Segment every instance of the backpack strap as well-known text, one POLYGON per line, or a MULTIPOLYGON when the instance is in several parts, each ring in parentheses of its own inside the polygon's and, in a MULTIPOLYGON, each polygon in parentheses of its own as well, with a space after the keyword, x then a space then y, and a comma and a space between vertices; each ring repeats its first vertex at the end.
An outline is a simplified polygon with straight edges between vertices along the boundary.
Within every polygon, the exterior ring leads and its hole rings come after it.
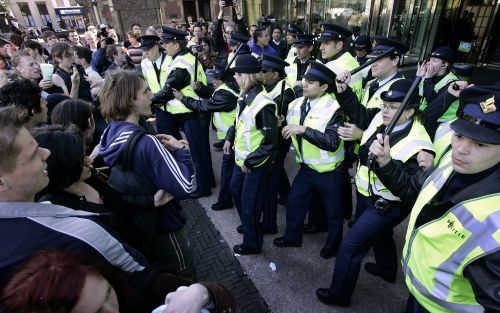
POLYGON ((146 134, 147 134, 147 132, 143 130, 136 130, 130 135, 125 144, 124 150, 122 154, 121 155, 121 164, 123 169, 126 170, 132 171, 133 167, 133 156, 135 147, 140 137, 141 137, 146 134))

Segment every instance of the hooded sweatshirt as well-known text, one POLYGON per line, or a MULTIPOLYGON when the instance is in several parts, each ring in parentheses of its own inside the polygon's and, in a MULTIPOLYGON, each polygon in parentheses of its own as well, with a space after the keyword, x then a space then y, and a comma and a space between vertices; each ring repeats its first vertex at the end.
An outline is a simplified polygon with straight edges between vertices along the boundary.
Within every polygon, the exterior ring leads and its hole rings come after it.
MULTIPOLYGON (((169 193, 177 200, 185 199, 193 190, 194 171, 189 150, 185 149, 179 149, 173 152, 168 151, 154 135, 145 135, 140 137, 136 144, 133 154, 133 172, 150 192, 153 196, 160 188, 169 193)), ((113 121, 106 129, 102 136, 100 144, 100 152, 106 164, 113 168, 120 160, 121 155, 124 151, 125 144, 129 136, 136 130, 144 130, 141 126, 133 123, 118 121, 113 121)), ((185 218, 179 205, 174 205, 171 201, 160 208, 161 216, 161 226, 162 232, 168 232, 180 229, 185 223, 185 218)))

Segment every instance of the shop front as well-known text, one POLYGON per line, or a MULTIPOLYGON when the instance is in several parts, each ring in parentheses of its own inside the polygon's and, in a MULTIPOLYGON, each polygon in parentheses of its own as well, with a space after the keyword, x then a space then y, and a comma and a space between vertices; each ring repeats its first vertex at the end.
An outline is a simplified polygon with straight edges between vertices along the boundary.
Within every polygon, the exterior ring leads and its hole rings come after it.
POLYGON ((427 56, 435 47, 443 45, 452 47, 457 49, 461 46, 460 61, 472 63, 487 62, 489 57, 498 55, 497 51, 498 41, 492 36, 495 19, 498 15, 500 1, 490 0, 357 0, 353 1, 341 0, 271 0, 266 15, 272 15, 280 25, 286 25, 287 21, 292 21, 310 32, 318 33, 320 22, 333 22, 342 25, 349 25, 356 36, 362 34, 392 36, 407 44, 410 50, 403 60, 403 64, 415 64, 427 56))
POLYGON ((60 26, 63 29, 75 29, 80 32, 84 32, 85 30, 84 11, 84 7, 67 7, 65 8, 55 8, 56 16, 60 26))

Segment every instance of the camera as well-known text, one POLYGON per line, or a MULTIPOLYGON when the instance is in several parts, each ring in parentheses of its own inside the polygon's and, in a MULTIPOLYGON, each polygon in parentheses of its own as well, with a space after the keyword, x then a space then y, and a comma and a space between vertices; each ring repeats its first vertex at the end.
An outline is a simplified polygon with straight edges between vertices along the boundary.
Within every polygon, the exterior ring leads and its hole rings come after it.
POLYGON ((193 54, 196 54, 202 51, 203 49, 203 45, 193 45, 189 48, 193 54))
POLYGON ((263 17, 261 21, 261 23, 262 27, 266 27, 276 23, 276 19, 271 15, 268 16, 264 17, 263 17))
POLYGON ((234 2, 233 4, 233 0, 225 0, 225 6, 233 6, 234 2))
POLYGON ((382 198, 378 198, 374 203, 374 206, 377 211, 382 214, 386 214, 390 207, 390 204, 388 200, 382 198))
POLYGON ((100 27, 100 34, 101 38, 105 38, 108 37, 107 26, 103 24, 100 27))

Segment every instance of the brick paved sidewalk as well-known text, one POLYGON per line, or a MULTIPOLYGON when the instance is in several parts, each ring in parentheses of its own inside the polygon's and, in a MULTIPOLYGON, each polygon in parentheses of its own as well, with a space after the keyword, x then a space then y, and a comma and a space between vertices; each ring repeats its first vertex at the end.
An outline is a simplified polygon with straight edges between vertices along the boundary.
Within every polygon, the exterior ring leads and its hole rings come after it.
POLYGON ((205 212, 205 209, 201 206, 197 200, 186 200, 181 202, 188 218, 186 227, 197 267, 197 274, 199 282, 208 280, 219 282, 229 289, 233 294, 236 300, 237 306, 237 312, 246 313, 263 313, 270 312, 268 306, 254 285, 245 272, 228 245, 205 212))

